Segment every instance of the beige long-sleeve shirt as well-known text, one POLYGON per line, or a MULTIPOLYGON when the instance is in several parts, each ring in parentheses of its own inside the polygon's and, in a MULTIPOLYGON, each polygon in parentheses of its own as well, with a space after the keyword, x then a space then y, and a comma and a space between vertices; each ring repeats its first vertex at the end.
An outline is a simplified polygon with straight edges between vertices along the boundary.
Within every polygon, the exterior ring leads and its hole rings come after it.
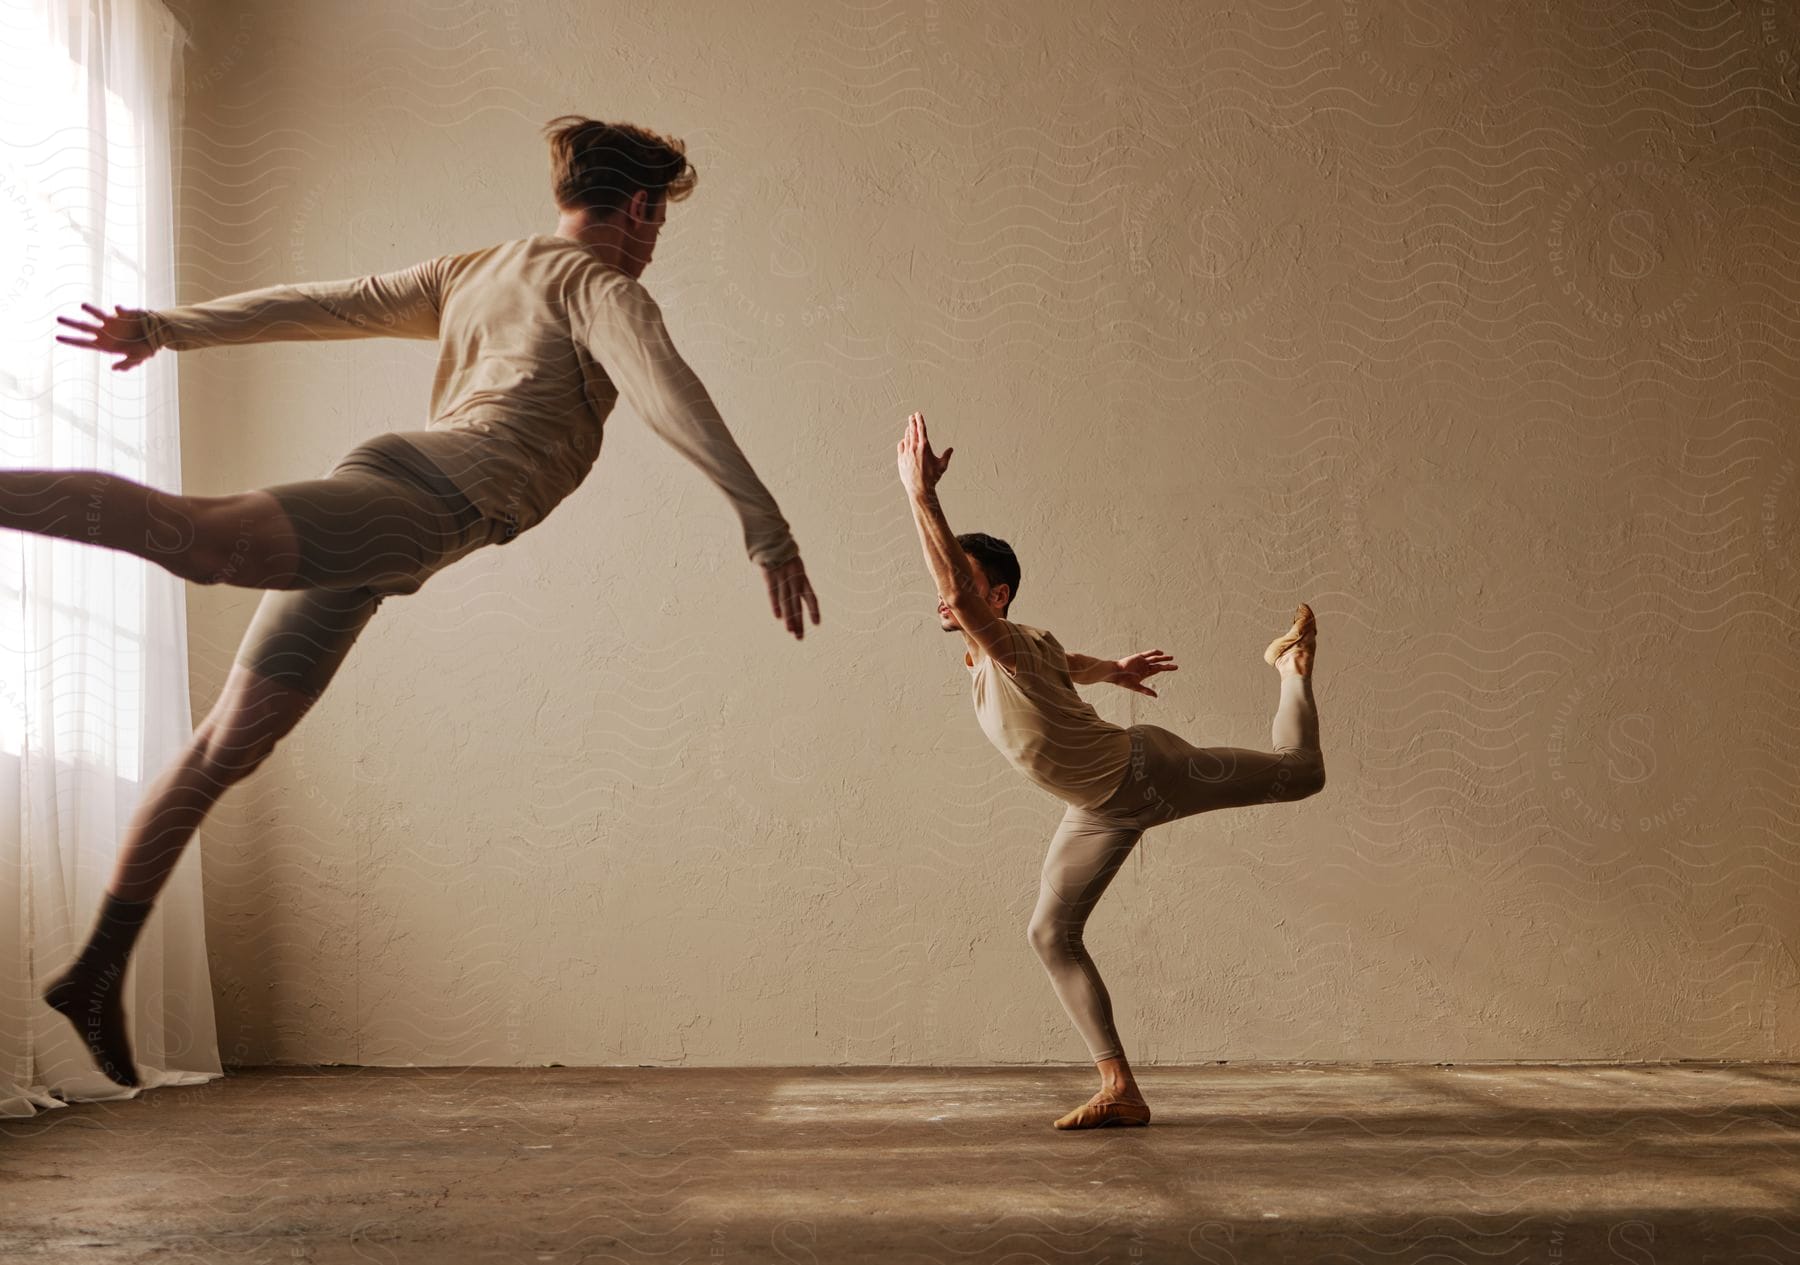
POLYGON ((1049 631, 1001 619, 997 622, 1012 650, 1015 664, 1010 672, 986 653, 964 661, 970 672, 975 711, 983 731, 1007 759, 1037 785, 1069 803, 1090 809, 1106 802, 1123 781, 1131 760, 1130 732, 1106 721, 1076 692, 1063 647, 1049 631))
POLYGON ((147 336, 154 346, 181 351, 217 345, 386 336, 437 340, 440 345, 426 431, 406 434, 485 515, 511 524, 507 540, 541 521, 589 473, 601 448, 605 421, 622 394, 659 436, 698 467, 722 490, 740 517, 750 559, 767 567, 798 554, 786 520, 727 429, 704 386, 676 350, 655 301, 635 278, 601 262, 586 245, 557 235, 535 235, 464 253, 441 256, 398 271, 339 281, 278 285, 209 301, 144 312, 147 336))

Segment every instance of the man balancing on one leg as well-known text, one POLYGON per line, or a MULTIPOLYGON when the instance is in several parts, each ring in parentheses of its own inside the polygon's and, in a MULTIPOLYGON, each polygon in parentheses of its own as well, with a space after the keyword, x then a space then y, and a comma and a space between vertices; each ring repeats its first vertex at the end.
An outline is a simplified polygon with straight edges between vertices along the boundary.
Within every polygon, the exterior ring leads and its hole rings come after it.
POLYGON ((73 1023, 105 1073, 123 1086, 138 1084, 123 1013, 121 987, 133 942, 188 839, 226 789, 252 772, 315 702, 384 598, 416 592, 431 575, 483 545, 507 543, 539 522, 584 479, 597 458, 607 417, 622 394, 657 433, 715 481, 740 516, 750 559, 762 568, 773 613, 797 639, 804 636, 803 607, 818 624, 818 606, 787 523, 670 338, 657 305, 638 280, 649 263, 668 202, 685 199, 696 181, 682 143, 633 126, 564 116, 547 124, 557 230, 360 279, 265 288, 205 303, 154 310, 86 308, 94 320, 60 319, 81 334, 58 340, 119 356, 114 369, 129 369, 163 348, 187 350, 221 344, 389 336, 438 340, 440 350, 427 429, 382 434, 348 453, 326 477, 218 497, 173 496, 100 471, 0 470, 0 525, 132 552, 194 582, 269 589, 247 631, 223 691, 184 754, 149 789, 130 823, 97 925, 78 961, 46 990, 45 1000, 73 1023))
POLYGON ((953 451, 933 455, 922 415, 914 413, 898 446, 898 463, 938 593, 941 628, 963 633, 978 720, 991 740, 1027 777, 1068 804, 1046 858, 1028 936, 1098 1067, 1102 1086, 1092 1099, 1054 1122, 1058 1129, 1147 1124, 1151 1115, 1130 1069, 1114 1025, 1108 993, 1083 943, 1084 923, 1145 829, 1214 809, 1300 799, 1317 793, 1326 782, 1310 679, 1316 635, 1313 612, 1301 604, 1291 629, 1268 645, 1263 658, 1280 673, 1280 698, 1273 724, 1272 751, 1196 747, 1164 728, 1139 724, 1124 730, 1101 719, 1074 689, 1076 683, 1112 682, 1153 697, 1143 680, 1177 666, 1159 649, 1115 661, 1067 653, 1049 632, 1005 618, 1021 577, 1016 556, 1005 542, 980 534, 952 535, 935 492, 953 451))

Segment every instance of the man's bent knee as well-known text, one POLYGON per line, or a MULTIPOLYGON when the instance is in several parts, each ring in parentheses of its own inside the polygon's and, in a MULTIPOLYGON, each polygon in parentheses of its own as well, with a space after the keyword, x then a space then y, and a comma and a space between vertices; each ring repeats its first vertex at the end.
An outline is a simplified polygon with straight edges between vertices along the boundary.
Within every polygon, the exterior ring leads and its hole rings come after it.
POLYGON ((1242 805, 1294 802, 1318 794, 1326 783, 1323 763, 1318 753, 1297 748, 1290 748, 1280 751, 1280 761, 1274 769, 1272 778, 1262 784, 1253 797, 1246 797, 1236 802, 1242 805))
POLYGON ((1068 959, 1072 954, 1072 945, 1077 942, 1079 931, 1071 929, 1068 925, 1053 918, 1034 917, 1027 926, 1027 940, 1039 958, 1047 964, 1068 959))
POLYGON ((275 743, 273 739, 250 740, 226 731, 205 742, 203 747, 204 767, 221 786, 234 784, 247 778, 259 768, 273 750, 275 743))
POLYGON ((1311 797, 1321 792, 1326 784, 1326 775, 1323 760, 1315 756, 1296 767, 1293 779, 1290 783, 1293 798, 1298 799, 1311 797))

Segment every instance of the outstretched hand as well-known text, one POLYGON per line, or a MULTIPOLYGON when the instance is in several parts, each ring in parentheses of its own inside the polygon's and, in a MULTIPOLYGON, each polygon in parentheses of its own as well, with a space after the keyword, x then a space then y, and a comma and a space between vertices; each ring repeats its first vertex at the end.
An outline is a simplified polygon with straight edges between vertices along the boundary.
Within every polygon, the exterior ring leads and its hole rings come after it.
POLYGON ((817 626, 820 621, 818 602, 807 578, 802 560, 797 556, 784 563, 763 569, 774 614, 798 640, 804 638, 803 607, 810 612, 813 624, 817 626))
POLYGON ((1178 670, 1178 666, 1173 662, 1172 657, 1159 649, 1136 653, 1117 661, 1105 679, 1106 681, 1151 697, 1157 697, 1156 691, 1143 685, 1144 680, 1158 673, 1178 670))
POLYGON ((90 303, 82 303, 80 307, 99 321, 97 325, 66 317, 57 317, 58 322, 90 336, 86 339, 60 334, 56 340, 68 345, 87 348, 122 357, 111 366, 116 371, 128 370, 155 354, 156 348, 149 342, 142 317, 142 310, 115 305, 114 313, 110 315, 90 303))
POLYGON ((954 448, 946 449, 941 458, 932 453, 922 412, 914 412, 909 418, 906 430, 897 446, 897 460, 902 481, 912 495, 919 495, 931 491, 947 469, 954 448))

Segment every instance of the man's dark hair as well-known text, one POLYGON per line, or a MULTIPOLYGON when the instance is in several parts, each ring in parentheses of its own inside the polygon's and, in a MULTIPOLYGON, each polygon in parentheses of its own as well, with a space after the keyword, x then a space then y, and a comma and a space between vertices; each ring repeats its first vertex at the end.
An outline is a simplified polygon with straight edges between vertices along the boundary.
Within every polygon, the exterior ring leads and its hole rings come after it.
POLYGON ((957 542, 968 554, 979 562, 983 573, 991 587, 1004 583, 1009 587, 1006 609, 1010 608, 1011 603, 1017 593, 1021 574, 1020 565, 1014 550, 1006 541, 984 533, 975 532, 957 535, 957 542))
POLYGON ((638 189, 647 191, 652 209, 660 198, 670 203, 685 199, 694 188, 698 175, 686 157, 684 142, 629 123, 603 122, 577 115, 566 115, 550 120, 544 128, 549 144, 553 196, 559 210, 587 210, 596 219, 624 206, 638 189))

